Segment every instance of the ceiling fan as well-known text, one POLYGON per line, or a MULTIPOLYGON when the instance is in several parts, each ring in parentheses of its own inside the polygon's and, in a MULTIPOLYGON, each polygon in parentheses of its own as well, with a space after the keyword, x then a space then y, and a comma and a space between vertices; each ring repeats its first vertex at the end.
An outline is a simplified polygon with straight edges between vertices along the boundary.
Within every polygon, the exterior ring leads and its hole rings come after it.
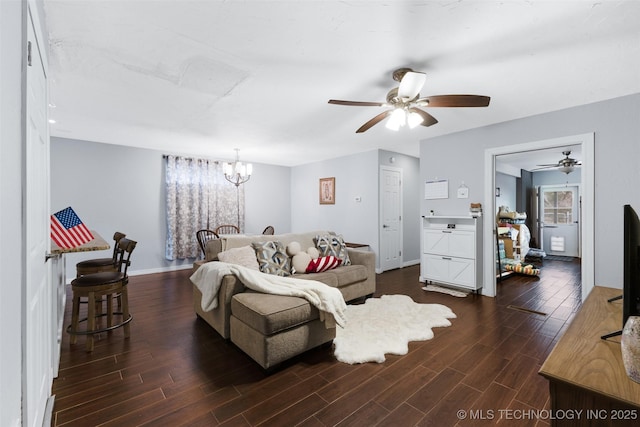
POLYGON ((534 171, 551 168, 558 168, 558 170, 566 174, 568 174, 572 172, 576 166, 581 166, 582 162, 578 160, 569 157, 572 151, 568 150, 561 153, 566 157, 553 164, 536 165, 540 167, 531 170, 534 171))
POLYGON ((401 68, 393 71, 393 80, 400 82, 400 86, 390 90, 387 95, 386 102, 375 102, 349 101, 330 99, 327 103, 350 106, 374 106, 387 107, 388 109, 372 118, 356 130, 356 134, 364 132, 384 119, 390 117, 385 127, 393 130, 397 130, 406 123, 411 129, 419 125, 430 126, 438 122, 436 118, 419 107, 485 107, 489 105, 490 97, 478 95, 439 95, 420 98, 419 92, 426 81, 426 73, 416 72, 409 68, 401 68))

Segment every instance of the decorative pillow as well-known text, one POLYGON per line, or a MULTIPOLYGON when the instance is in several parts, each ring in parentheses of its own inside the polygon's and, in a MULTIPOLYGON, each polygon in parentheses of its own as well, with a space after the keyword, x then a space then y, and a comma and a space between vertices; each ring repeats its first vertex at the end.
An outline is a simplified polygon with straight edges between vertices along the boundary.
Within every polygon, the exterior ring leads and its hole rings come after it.
POLYGON ((538 276, 541 270, 532 266, 534 265, 525 265, 521 264, 509 264, 505 265, 505 270, 515 272, 521 274, 534 276, 538 276))
POLYGON ((291 258, 291 274, 301 273, 305 273, 308 266, 312 259, 310 255, 305 252, 300 252, 296 254, 291 258))
POLYGON ((309 247, 306 252, 310 255, 312 259, 315 259, 319 257, 320 255, 320 254, 317 248, 313 247, 309 247))
POLYGON ((342 260, 333 256, 325 256, 320 258, 312 259, 308 265, 306 269, 306 273, 317 273, 329 270, 338 267, 342 262, 342 260))
POLYGON ((341 235, 326 235, 324 236, 316 236, 314 240, 321 257, 328 256, 334 256, 342 260, 342 265, 352 265, 347 252, 347 248, 341 235))
POLYGON ((260 271, 264 273, 277 275, 280 276, 291 276, 290 258, 287 255, 284 245, 278 241, 268 241, 266 242, 253 242, 252 246, 255 252, 260 271))
POLYGON ((223 262, 234 264, 246 267, 255 270, 259 270, 259 266, 258 262, 256 258, 256 252, 251 246, 247 245, 242 247, 229 249, 225 251, 218 253, 218 259, 223 262))

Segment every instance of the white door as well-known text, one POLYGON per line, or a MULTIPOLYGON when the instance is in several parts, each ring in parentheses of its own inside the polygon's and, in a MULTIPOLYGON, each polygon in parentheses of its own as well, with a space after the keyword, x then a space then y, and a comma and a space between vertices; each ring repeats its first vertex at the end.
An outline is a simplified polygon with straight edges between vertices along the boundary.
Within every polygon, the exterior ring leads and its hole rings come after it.
POLYGON ((380 217, 381 221, 380 228, 380 267, 382 271, 394 269, 402 267, 402 209, 401 184, 402 172, 399 168, 381 167, 380 178, 380 189, 381 213, 380 217))
POLYGON ((24 231, 25 269, 24 274, 25 280, 23 317, 23 426, 38 426, 42 425, 53 379, 52 354, 52 326, 54 298, 50 284, 49 265, 46 261, 46 255, 50 249, 49 226, 49 143, 47 113, 47 93, 45 65, 41 55, 41 47, 35 31, 32 16, 29 12, 28 33, 28 49, 26 97, 25 179, 23 200, 25 217, 24 231))
POLYGON ((563 185, 561 186, 541 186, 538 191, 539 226, 540 240, 543 250, 550 255, 559 255, 571 257, 580 257, 579 221, 580 217, 578 185, 563 185))

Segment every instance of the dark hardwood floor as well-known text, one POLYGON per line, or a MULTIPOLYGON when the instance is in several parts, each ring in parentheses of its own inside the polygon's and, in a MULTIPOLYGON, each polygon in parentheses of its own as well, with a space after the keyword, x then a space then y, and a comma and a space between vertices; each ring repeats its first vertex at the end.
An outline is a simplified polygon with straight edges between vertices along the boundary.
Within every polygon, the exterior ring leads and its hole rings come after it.
MULTIPOLYGON (((67 333, 63 339, 59 377, 54 382, 55 403, 53 426, 181 426, 258 426, 350 426, 440 426, 501 425, 546 426, 550 422, 534 412, 549 408, 548 382, 536 373, 580 305, 580 268, 578 262, 545 261, 540 278, 513 275, 499 284, 496 299, 474 295, 462 298, 421 290, 418 266, 383 273, 377 277, 377 295, 405 293, 417 302, 446 304, 458 315, 449 328, 434 328, 435 338, 428 341, 410 343, 408 355, 387 357, 386 363, 351 365, 336 362, 328 345, 311 351, 292 360, 273 374, 267 375, 247 356, 194 315, 188 270, 132 277, 129 286, 130 304, 133 317, 130 340, 124 340, 121 328, 98 339, 93 353, 84 352, 84 340, 81 336, 76 345, 70 346, 67 333), (540 311, 547 315, 531 313, 511 306, 540 311)), ((68 300, 65 325, 69 325, 71 304, 68 300)))

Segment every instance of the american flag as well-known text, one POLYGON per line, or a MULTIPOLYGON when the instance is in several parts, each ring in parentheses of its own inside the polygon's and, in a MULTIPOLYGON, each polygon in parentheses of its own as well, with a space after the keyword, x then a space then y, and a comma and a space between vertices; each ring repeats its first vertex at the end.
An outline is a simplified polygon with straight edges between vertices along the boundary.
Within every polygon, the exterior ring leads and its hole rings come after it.
POLYGON ((94 238, 91 233, 70 206, 51 216, 51 237, 56 244, 62 248, 74 248, 90 241, 94 238))

